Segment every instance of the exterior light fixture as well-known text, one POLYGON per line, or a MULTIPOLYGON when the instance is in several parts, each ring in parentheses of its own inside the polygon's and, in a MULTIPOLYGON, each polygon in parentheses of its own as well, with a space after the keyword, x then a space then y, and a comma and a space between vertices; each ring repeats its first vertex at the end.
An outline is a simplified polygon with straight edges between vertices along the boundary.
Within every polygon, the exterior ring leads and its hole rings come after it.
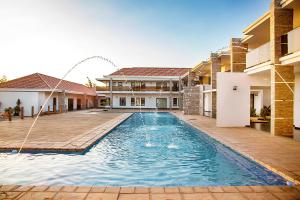
POLYGON ((233 86, 233 90, 236 91, 238 88, 238 86, 233 86))

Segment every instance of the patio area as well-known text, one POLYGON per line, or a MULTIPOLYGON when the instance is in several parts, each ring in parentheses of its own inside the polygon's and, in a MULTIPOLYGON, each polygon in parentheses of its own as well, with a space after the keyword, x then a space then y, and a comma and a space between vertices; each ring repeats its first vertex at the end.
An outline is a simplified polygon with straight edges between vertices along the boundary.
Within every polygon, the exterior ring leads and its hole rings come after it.
POLYGON ((297 188, 269 186, 268 187, 254 186, 243 186, 235 187, 231 186, 221 187, 184 187, 162 188, 150 188, 128 187, 101 187, 83 186, 79 187, 73 186, 26 186, 13 186, 8 185, 0 187, 0 199, 37 200, 45 199, 62 200, 298 200, 300 197, 300 192, 297 188))
MULTIPOLYGON (((24 151, 32 151, 36 150, 41 151, 56 151, 81 152, 98 140, 102 135, 107 133, 114 127, 131 115, 127 113, 109 113, 98 110, 87 110, 83 111, 77 111, 60 114, 41 116, 37 121, 23 148, 24 151)), ((25 138, 28 131, 34 120, 34 118, 25 118, 24 120, 18 119, 11 121, 0 121, 0 150, 5 151, 9 151, 20 148, 25 138)))

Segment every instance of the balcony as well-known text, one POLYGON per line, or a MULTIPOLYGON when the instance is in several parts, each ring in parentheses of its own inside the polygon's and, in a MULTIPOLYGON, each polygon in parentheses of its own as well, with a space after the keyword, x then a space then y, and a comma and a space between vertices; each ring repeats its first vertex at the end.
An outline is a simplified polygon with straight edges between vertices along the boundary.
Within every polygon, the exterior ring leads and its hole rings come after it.
POLYGON ((288 33, 288 54, 291 54, 296 52, 300 50, 300 27, 298 28, 297 28, 293 30, 288 33))
MULTIPOLYGON (((113 86, 112 89, 112 91, 129 91, 127 92, 135 91, 139 91, 150 92, 154 91, 158 92, 163 91, 161 92, 170 91, 170 88, 168 87, 138 87, 120 86, 113 86)), ((110 87, 106 86, 97 86, 96 90, 99 91, 110 91, 110 87)), ((172 87, 172 91, 177 92, 179 91, 179 88, 177 87, 172 87)))
POLYGON ((270 60, 270 42, 268 42, 255 49, 254 49, 246 54, 246 68, 248 68, 261 64, 270 60))

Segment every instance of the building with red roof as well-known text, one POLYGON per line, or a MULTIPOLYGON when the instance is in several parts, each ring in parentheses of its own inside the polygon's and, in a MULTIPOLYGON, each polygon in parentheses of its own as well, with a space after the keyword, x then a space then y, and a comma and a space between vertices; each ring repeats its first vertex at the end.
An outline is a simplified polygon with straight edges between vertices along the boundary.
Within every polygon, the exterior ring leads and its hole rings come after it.
POLYGON ((24 115, 28 116, 32 115, 32 106, 33 108, 33 114, 37 114, 40 108, 50 95, 53 90, 55 90, 53 94, 49 99, 43 111, 48 111, 52 112, 77 110, 95 107, 96 99, 97 94, 95 88, 90 88, 80 84, 64 80, 63 79, 60 83, 60 79, 46 75, 38 73, 33 74, 29 75, 8 81, 0 84, 0 100, 1 104, 0 111, 2 111, 6 108, 11 107, 15 107, 18 99, 20 99, 22 108, 24 106, 24 115))
POLYGON ((106 106, 112 108, 133 108, 140 109, 144 108, 151 109, 179 109, 182 104, 182 84, 181 86, 182 79, 186 77, 190 69, 191 68, 147 67, 134 67, 130 68, 123 68, 109 75, 96 79, 106 85, 103 87, 98 87, 97 90, 98 95, 101 96, 99 104, 102 106, 106 106))

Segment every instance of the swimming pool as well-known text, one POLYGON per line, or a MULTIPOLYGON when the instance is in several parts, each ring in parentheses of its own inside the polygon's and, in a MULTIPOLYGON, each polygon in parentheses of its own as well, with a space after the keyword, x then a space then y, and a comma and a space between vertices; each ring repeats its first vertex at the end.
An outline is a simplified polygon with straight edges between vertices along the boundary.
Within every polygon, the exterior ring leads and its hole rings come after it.
POLYGON ((23 153, 16 160, 16 155, 8 153, 0 153, 0 184, 72 185, 127 186, 203 186, 226 185, 284 185, 286 181, 281 177, 258 164, 240 155, 169 113, 135 113, 109 133, 83 155, 79 154, 33 153, 23 153))

